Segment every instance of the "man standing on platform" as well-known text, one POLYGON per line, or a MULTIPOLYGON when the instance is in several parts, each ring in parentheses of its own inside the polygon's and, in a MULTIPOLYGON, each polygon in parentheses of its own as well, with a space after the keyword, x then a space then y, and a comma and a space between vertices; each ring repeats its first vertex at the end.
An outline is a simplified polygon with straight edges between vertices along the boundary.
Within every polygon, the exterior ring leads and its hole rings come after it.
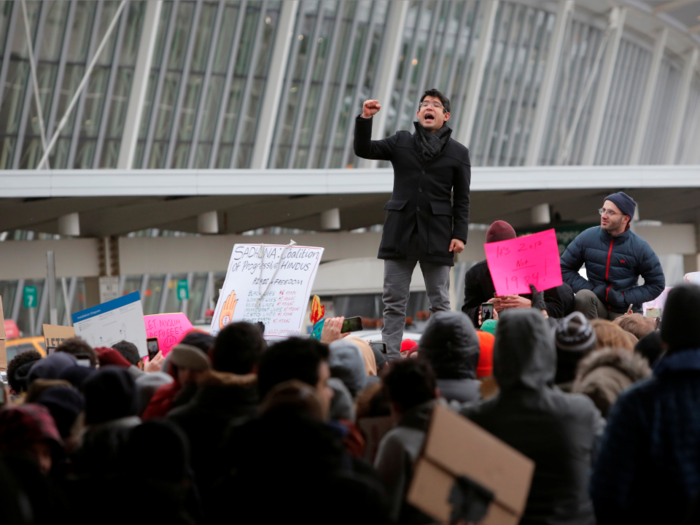
POLYGON ((378 257, 384 260, 384 281, 383 290, 384 316, 383 341, 387 344, 388 359, 399 359, 411 278, 416 263, 420 262, 432 313, 450 309, 449 286, 449 272, 454 263, 454 254, 463 252, 468 230, 470 180, 471 176, 469 152, 467 148, 450 138, 452 130, 447 123, 450 117, 450 100, 436 89, 429 89, 422 95, 417 113, 418 121, 414 123, 415 132, 399 131, 385 140, 371 141, 372 117, 382 108, 378 100, 366 100, 363 105, 363 113, 356 118, 354 142, 354 153, 361 158, 391 161, 394 171, 394 185, 391 199, 385 204, 386 216, 378 257))

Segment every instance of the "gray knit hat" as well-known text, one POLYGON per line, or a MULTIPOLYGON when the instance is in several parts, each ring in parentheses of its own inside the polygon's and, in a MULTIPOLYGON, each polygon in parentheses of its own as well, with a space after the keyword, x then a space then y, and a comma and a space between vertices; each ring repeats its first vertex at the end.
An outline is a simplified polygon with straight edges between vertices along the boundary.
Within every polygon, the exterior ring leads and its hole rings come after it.
POLYGON ((174 347, 170 353, 170 361, 173 365, 184 368, 195 370, 206 370, 210 368, 210 362, 208 356, 201 350, 195 346, 183 344, 179 344, 174 347))
POLYGON ((589 322, 581 312, 574 312, 561 320, 555 331, 555 343, 558 350, 587 353, 595 348, 596 340, 595 332, 589 322))
POLYGON ((365 387, 367 379, 367 374, 359 347, 354 343, 346 339, 340 339, 330 343, 329 348, 330 353, 328 363, 330 368, 331 376, 339 378, 345 385, 353 398, 365 387))

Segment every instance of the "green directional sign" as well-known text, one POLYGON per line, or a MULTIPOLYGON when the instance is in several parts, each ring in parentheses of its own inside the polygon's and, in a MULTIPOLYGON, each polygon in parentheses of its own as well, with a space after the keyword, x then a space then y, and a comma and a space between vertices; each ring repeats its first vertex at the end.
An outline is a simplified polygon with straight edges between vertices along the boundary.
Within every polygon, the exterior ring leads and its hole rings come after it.
POLYGON ((188 282, 186 279, 178 280, 177 287, 177 295, 179 300, 189 300, 189 291, 188 282))
POLYGON ((25 308, 33 308, 37 307, 37 286, 24 286, 23 293, 23 304, 25 308))

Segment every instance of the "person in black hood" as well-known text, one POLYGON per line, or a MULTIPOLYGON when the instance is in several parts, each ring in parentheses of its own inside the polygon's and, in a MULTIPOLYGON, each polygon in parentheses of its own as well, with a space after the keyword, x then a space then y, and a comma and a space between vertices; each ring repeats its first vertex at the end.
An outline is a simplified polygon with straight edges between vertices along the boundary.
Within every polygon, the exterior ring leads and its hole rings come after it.
POLYGON ((591 400, 587 396, 562 393, 554 384, 556 368, 556 355, 552 333, 541 313, 531 309, 519 309, 504 312, 498 323, 494 348, 494 376, 501 390, 495 397, 477 404, 463 406, 461 413, 534 461, 536 465, 525 511, 520 522, 521 525, 548 524, 595 524, 593 509, 587 490, 591 459, 597 435, 602 428, 603 420, 591 400))
POLYGON ((421 338, 418 353, 429 362, 437 378, 437 386, 440 393, 447 401, 469 402, 478 401, 481 397, 479 388, 480 383, 476 378, 476 369, 479 361, 480 345, 476 332, 469 318, 463 312, 439 312, 432 316, 421 338))

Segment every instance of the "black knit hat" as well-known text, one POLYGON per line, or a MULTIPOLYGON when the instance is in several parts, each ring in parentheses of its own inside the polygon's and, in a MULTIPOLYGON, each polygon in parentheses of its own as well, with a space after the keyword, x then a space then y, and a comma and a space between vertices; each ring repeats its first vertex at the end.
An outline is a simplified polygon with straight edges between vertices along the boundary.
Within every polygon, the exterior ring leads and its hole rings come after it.
POLYGON ((46 389, 40 396, 37 403, 46 406, 54 419, 59 432, 62 438, 67 438, 70 434, 73 426, 80 413, 84 410, 85 402, 83 395, 74 389, 67 387, 56 386, 46 389))
POLYGON ((603 200, 608 200, 612 202, 619 208, 623 215, 628 215, 631 221, 634 216, 636 208, 636 202, 629 196, 623 192, 618 192, 608 196, 603 200))
POLYGON ((700 348, 700 285, 684 283, 669 291, 665 306, 661 328, 661 339, 669 346, 669 352, 687 349, 700 348))
POLYGON ((558 350, 578 352, 585 354, 589 352, 595 348, 596 340, 595 332, 589 322, 581 312, 574 312, 561 320, 555 331, 555 343, 558 350))
POLYGON ((137 414, 138 405, 136 395, 135 381, 126 369, 115 366, 107 366, 101 368, 84 382, 83 389, 86 402, 86 423, 90 425, 102 423, 137 414))
POLYGON ((568 383, 574 380, 579 361, 595 349, 596 343, 596 337, 595 332, 590 324, 581 312, 574 312, 561 320, 555 331, 555 341, 557 356, 557 367, 555 381, 559 385, 568 383))

